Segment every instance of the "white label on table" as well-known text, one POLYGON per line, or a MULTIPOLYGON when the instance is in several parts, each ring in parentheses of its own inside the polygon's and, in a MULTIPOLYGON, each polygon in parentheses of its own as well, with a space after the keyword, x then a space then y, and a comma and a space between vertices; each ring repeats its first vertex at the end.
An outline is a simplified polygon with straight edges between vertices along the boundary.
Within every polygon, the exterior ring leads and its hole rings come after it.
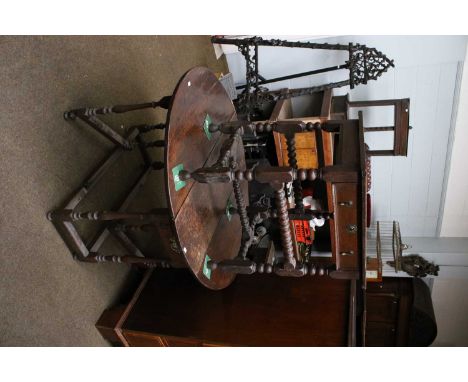
POLYGON ((366 279, 377 279, 378 277, 378 272, 374 270, 366 270, 366 279))

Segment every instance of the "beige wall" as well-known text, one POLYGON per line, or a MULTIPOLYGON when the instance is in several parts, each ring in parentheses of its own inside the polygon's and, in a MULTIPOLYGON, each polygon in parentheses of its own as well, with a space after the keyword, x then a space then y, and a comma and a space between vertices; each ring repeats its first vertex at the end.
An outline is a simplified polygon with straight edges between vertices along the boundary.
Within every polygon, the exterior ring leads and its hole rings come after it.
POLYGON ((438 330, 438 335, 432 346, 468 346, 468 279, 445 279, 435 278, 432 293, 432 297, 438 330))

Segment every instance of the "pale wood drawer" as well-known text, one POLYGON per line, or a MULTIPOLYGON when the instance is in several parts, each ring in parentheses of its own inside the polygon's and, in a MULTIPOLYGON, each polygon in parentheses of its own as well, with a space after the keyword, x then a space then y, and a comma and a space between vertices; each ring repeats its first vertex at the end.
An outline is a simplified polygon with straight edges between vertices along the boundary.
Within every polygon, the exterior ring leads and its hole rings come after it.
MULTIPOLYGON (((305 132, 303 133, 296 133, 295 136, 295 142, 296 148, 316 148, 316 144, 315 133, 313 132, 305 132)), ((280 134, 281 146, 284 150, 285 149, 287 148, 287 144, 285 136, 282 134, 280 134)))
MULTIPOLYGON (((318 168, 318 162, 317 153, 315 148, 308 149, 296 149, 296 156, 298 168, 318 168)), ((289 166, 288 154, 287 150, 282 150, 283 165, 289 166)))

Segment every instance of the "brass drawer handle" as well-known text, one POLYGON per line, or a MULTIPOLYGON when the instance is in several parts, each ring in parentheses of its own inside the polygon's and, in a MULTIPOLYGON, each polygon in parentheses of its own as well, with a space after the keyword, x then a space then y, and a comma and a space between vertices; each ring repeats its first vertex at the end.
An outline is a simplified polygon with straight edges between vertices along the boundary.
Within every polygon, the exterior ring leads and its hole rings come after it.
POLYGON ((349 233, 356 233, 358 228, 357 229, 357 225, 353 224, 348 224, 346 228, 349 233))
POLYGON ((354 251, 349 251, 347 252, 340 252, 340 255, 343 256, 347 256, 354 255, 354 251))
POLYGON ((350 207, 353 206, 353 201, 349 200, 347 201, 343 201, 338 203, 339 207, 340 206, 350 207))

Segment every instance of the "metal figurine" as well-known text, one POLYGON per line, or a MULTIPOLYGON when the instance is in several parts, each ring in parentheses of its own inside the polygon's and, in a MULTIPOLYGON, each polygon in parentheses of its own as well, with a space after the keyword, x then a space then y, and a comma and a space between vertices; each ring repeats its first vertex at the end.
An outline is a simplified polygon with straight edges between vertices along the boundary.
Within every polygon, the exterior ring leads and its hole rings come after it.
POLYGON ((246 60, 246 84, 236 87, 244 91, 237 97, 236 104, 239 114, 246 115, 248 119, 255 119, 264 103, 280 99, 289 98, 310 94, 328 89, 341 87, 349 85, 351 89, 360 84, 365 84, 370 80, 375 80, 387 71, 389 67, 394 67, 394 63, 382 53, 374 48, 369 48, 364 45, 351 43, 347 45, 309 42, 295 42, 275 39, 265 40, 260 37, 255 37, 240 39, 213 37, 212 43, 236 45, 246 60), (259 73, 259 59, 258 50, 259 46, 303 48, 329 50, 348 51, 349 58, 344 64, 270 79, 263 78, 259 73), (271 91, 261 86, 269 83, 332 71, 349 69, 349 79, 317 86, 295 89, 291 89, 283 95, 280 91, 271 91))
MULTIPOLYGON (((409 275, 413 277, 425 277, 431 275, 438 276, 438 272, 440 271, 440 267, 432 262, 430 262, 423 258, 423 257, 416 254, 410 254, 412 255, 402 256, 400 268, 409 275)), ((395 261, 388 261, 387 264, 395 268, 396 268, 395 261)))

